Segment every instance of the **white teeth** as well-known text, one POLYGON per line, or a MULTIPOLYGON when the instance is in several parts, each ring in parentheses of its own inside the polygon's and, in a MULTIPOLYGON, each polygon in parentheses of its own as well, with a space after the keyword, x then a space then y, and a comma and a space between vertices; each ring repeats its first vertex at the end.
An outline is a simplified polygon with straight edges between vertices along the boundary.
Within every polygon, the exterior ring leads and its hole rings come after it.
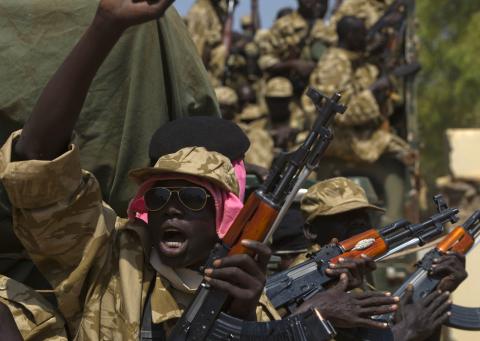
POLYGON ((165 244, 169 247, 174 248, 178 248, 182 246, 182 243, 180 242, 165 242, 165 244))

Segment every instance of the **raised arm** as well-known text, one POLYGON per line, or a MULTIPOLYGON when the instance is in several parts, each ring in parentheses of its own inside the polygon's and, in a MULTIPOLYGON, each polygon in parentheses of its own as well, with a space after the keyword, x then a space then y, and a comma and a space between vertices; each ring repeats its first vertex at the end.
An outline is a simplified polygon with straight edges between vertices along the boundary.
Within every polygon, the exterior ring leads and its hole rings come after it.
POLYGON ((69 142, 75 125, 91 84, 99 68, 123 33, 128 27, 152 20, 163 15, 167 8, 172 4, 174 0, 143 1, 139 0, 101 0, 96 14, 92 22, 83 36, 45 87, 36 104, 30 117, 25 125, 14 150, 15 160, 52 160, 66 151, 69 142))

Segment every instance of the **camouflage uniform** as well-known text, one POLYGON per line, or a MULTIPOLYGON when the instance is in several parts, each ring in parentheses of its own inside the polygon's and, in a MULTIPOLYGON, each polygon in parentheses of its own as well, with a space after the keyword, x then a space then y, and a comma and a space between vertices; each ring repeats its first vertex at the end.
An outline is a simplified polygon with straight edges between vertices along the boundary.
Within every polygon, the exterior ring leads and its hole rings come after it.
MULTIPOLYGON (((289 125, 292 128, 297 130, 298 132, 295 139, 288 148, 293 149, 301 143, 302 143, 306 136, 310 127, 310 121, 312 117, 303 110, 301 105, 294 100, 294 92, 292 84, 287 78, 281 77, 274 77, 269 80, 266 85, 265 94, 265 98, 291 98, 289 108, 291 113, 289 125)), ((265 129, 272 130, 267 120, 265 129)))
POLYGON ((65 328, 65 321, 43 297, 32 289, 10 278, 0 275, 0 302, 6 305, 11 312, 24 341, 42 341, 46 340, 53 341, 66 341, 68 340, 65 328))
POLYGON ((269 169, 273 161, 274 155, 274 143, 271 137, 266 130, 257 128, 257 127, 241 123, 238 123, 239 127, 243 130, 249 139, 251 144, 250 147, 246 153, 244 158, 245 162, 263 167, 264 168, 269 169))
MULTIPOLYGON (((310 85, 327 95, 331 95, 336 91, 341 91, 343 95, 342 102, 349 107, 343 115, 337 115, 335 119, 335 138, 327 151, 327 155, 339 157, 345 160, 356 161, 375 162, 382 154, 389 153, 403 161, 411 152, 409 145, 398 136, 380 126, 383 118, 376 100, 369 88, 376 80, 379 75, 379 69, 372 64, 362 63, 355 68, 353 64, 363 57, 358 53, 335 47, 329 49, 318 63, 310 78, 310 85)), ((308 112, 312 113, 315 109, 310 99, 304 96, 301 101, 308 112)))
POLYGON ((271 166, 274 156, 274 142, 270 135, 265 129, 268 123, 267 113, 258 105, 254 104, 248 104, 237 117, 237 123, 247 135, 251 142, 250 147, 245 156, 246 162, 269 169, 271 166))
POLYGON ((197 0, 191 8, 186 17, 188 29, 200 55, 202 57, 207 47, 213 48, 220 44, 222 41, 223 26, 220 20, 216 9, 212 3, 212 0, 197 0))
POLYGON ((321 53, 315 53, 316 48, 314 46, 317 42, 323 38, 320 33, 325 28, 323 20, 317 19, 311 28, 309 23, 296 11, 275 21, 268 34, 259 46, 261 53, 259 63, 261 70, 265 70, 279 62, 294 59, 317 60, 321 53), (311 32, 318 32, 315 37, 311 32))
MULTIPOLYGON (((167 332, 177 318, 181 315, 185 305, 176 301, 175 292, 166 278, 155 273, 149 261, 151 247, 145 222, 120 218, 102 199, 98 183, 91 173, 81 170, 78 149, 73 145, 62 155, 51 161, 31 161, 11 162, 12 141, 20 135, 17 131, 7 141, 0 151, 0 177, 13 204, 14 229, 32 259, 52 285, 58 300, 58 306, 76 340, 138 340, 142 314, 150 283, 155 280, 151 301, 153 323, 161 323, 167 332)), ((169 172, 199 176, 234 193, 238 193, 238 185, 231 162, 222 155, 197 147, 189 147, 159 159, 154 167, 138 169, 130 173, 138 183, 154 174, 169 172)), ((258 311, 258 319, 263 320, 278 316, 266 300, 262 299, 261 307, 258 311)))
POLYGON ((238 96, 236 92, 232 88, 225 86, 215 87, 215 92, 217 99, 218 103, 221 105, 234 106, 238 106, 238 96))
POLYGON ((223 2, 216 3, 212 0, 197 0, 188 13, 186 18, 187 22, 187 27, 201 57, 208 61, 206 67, 209 72, 213 86, 217 86, 221 84, 220 80, 223 74, 225 66, 227 53, 225 47, 222 43, 223 29, 223 24, 220 17, 225 13, 226 9, 222 6, 223 2))
POLYGON ((343 1, 340 6, 330 19, 328 25, 320 28, 319 30, 313 29, 312 34, 315 38, 327 41, 332 45, 336 45, 338 40, 336 29, 338 22, 345 16, 354 16, 363 20, 367 28, 368 29, 376 23, 383 13, 387 6, 383 1, 371 0, 350 0, 346 1, 343 1))
POLYGON ((267 125, 268 117, 267 119, 267 114, 264 109, 260 106, 256 104, 247 104, 243 109, 237 117, 237 122, 246 124, 252 127, 263 128, 267 125))
MULTIPOLYGON (((263 167, 269 169, 273 160, 274 152, 273 153, 274 144, 272 139, 269 134, 258 121, 254 124, 246 124, 236 119, 237 123, 247 136, 250 141, 250 147, 246 153, 244 159, 245 162, 263 167)), ((220 105, 238 106, 238 97, 234 90, 228 87, 217 87, 215 91, 220 105)), ((254 106, 250 106, 249 118, 255 118, 257 113, 254 106)), ((243 113, 243 114, 245 118, 245 113, 243 113)))

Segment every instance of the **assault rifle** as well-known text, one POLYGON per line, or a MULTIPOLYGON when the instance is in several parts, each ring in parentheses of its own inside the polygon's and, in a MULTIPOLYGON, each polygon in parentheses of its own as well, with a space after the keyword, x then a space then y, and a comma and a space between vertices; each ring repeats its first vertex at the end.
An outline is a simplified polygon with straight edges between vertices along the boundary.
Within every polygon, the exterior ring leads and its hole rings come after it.
POLYGON ((227 14, 224 26, 222 41, 226 51, 225 62, 225 68, 222 83, 225 85, 230 76, 231 71, 229 65, 229 59, 231 54, 232 46, 233 32, 234 16, 235 8, 238 0, 227 0, 227 14))
MULTIPOLYGON (((408 286, 413 284, 413 295, 412 299, 414 302, 426 296, 435 290, 440 280, 429 276, 429 272, 432 268, 433 260, 440 257, 447 252, 452 251, 466 255, 479 242, 477 239, 480 234, 480 210, 478 210, 464 222, 463 226, 459 226, 454 229, 434 248, 427 253, 417 265, 418 269, 409 277, 395 293, 394 295, 399 297, 403 296, 408 286)), ((451 315, 446 325, 460 329, 473 330, 480 330, 480 308, 467 308, 453 305, 451 309, 451 315)), ((393 314, 387 314, 376 316, 375 319, 391 323, 393 320, 393 314)))
POLYGON ((267 279, 265 289, 268 297, 276 309, 283 308, 289 313, 294 312, 298 306, 322 290, 335 279, 328 276, 325 272, 330 263, 337 263, 340 257, 347 258, 359 257, 363 254, 372 257, 378 261, 404 249, 417 245, 422 245, 443 233, 445 224, 449 222, 456 223, 459 210, 455 208, 448 208, 441 195, 436 195, 434 199, 438 212, 423 222, 416 224, 412 224, 405 220, 398 221, 379 230, 373 229, 366 231, 341 242, 323 247, 317 252, 310 255, 310 259, 289 269, 274 275, 267 279))
POLYGON ((391 27, 398 29, 398 28, 404 21, 407 14, 407 6, 414 0, 395 0, 384 12, 380 18, 371 26, 367 33, 367 40, 371 40, 377 33, 381 32, 384 28, 391 27))
MULTIPOLYGON (((345 112, 346 108, 338 103, 341 97, 338 93, 328 98, 311 88, 306 92, 319 110, 319 114, 307 138, 297 150, 277 162, 271 170, 267 179, 260 189, 251 194, 224 238, 212 251, 206 264, 210 268, 215 260, 229 255, 242 254, 249 254, 252 252, 241 244, 241 240, 248 239, 267 242, 277 227, 293 201, 296 193, 310 173, 317 167, 323 154, 333 137, 332 133, 328 127, 336 114, 345 112)), ((204 280, 199 287, 193 300, 174 328, 169 338, 170 341, 185 340, 202 340, 211 339, 212 328, 218 319, 219 315, 229 303, 229 297, 226 292, 213 288, 204 280)))

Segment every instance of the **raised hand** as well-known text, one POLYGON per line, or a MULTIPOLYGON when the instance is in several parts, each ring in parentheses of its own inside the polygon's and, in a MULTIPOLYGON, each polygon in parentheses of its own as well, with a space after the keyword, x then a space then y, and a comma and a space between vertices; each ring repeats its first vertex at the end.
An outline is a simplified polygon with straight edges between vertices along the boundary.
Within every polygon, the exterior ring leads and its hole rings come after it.
POLYGON ((243 240, 242 245, 253 251, 256 255, 254 258, 246 254, 242 254, 225 257, 214 262, 214 269, 205 269, 205 279, 211 286, 229 293, 233 298, 228 310, 230 315, 246 320, 256 320, 256 308, 264 287, 266 280, 266 273, 267 265, 271 255, 271 251, 269 247, 259 242, 250 240, 243 240))
POLYGON ((388 294, 380 292, 346 292, 349 280, 347 274, 341 274, 339 282, 333 287, 325 291, 319 293, 304 303, 297 309, 296 313, 300 313, 313 308, 318 308, 322 315, 331 322, 334 326, 342 328, 349 328, 362 327, 382 329, 389 327, 386 323, 375 321, 370 318, 371 316, 394 312, 398 307, 399 297, 393 297, 388 294))
POLYGON ((124 29, 130 26, 139 24, 161 17, 172 3, 175 1, 173 0, 158 0, 154 1, 136 0, 101 0, 98 8, 97 15, 98 16, 106 20, 117 28, 124 29))

